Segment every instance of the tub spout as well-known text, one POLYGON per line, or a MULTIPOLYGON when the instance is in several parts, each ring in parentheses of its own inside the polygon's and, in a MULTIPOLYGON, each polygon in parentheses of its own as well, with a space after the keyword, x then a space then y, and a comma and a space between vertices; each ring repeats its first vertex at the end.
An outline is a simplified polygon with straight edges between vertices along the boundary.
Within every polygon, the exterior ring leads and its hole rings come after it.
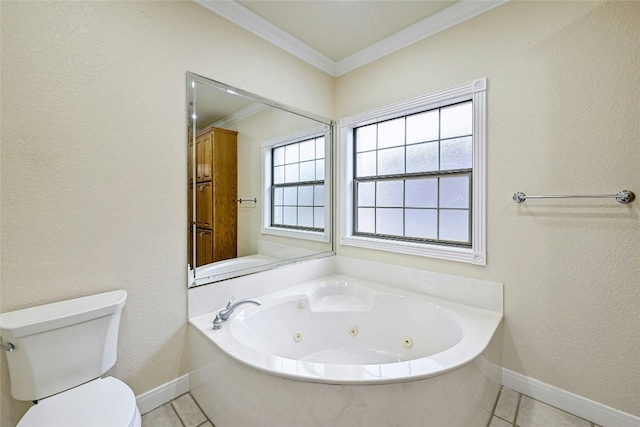
POLYGON ((235 302, 235 297, 232 297, 227 304, 225 309, 221 310, 217 315, 213 323, 213 329, 216 330, 222 328, 222 322, 227 321, 235 309, 239 306, 248 303, 250 303, 258 306, 262 304, 259 300, 255 299, 245 299, 235 302))

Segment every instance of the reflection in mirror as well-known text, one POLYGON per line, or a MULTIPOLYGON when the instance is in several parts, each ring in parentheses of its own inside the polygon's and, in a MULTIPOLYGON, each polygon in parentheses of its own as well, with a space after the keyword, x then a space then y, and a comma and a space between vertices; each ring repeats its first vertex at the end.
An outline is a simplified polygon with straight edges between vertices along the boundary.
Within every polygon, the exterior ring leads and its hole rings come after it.
POLYGON ((187 100, 189 163, 188 223, 189 235, 188 286, 196 286, 269 269, 299 261, 332 255, 331 180, 333 124, 330 120, 297 110, 213 80, 187 72, 187 100))

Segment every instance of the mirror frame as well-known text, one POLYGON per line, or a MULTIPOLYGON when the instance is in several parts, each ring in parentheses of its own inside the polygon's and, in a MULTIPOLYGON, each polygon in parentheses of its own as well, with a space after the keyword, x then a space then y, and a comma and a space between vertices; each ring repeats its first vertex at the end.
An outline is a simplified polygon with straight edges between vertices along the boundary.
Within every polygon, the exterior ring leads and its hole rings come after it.
MULTIPOLYGON (((329 162, 329 172, 325 174, 325 182, 330 193, 329 200, 329 215, 330 221, 328 233, 331 249, 323 252, 279 261, 254 267, 242 269, 212 276, 197 277, 197 269, 187 260, 187 267, 188 271, 187 284, 188 288, 195 287, 230 279, 273 269, 292 264, 326 257, 335 255, 335 230, 336 224, 334 216, 335 190, 334 178, 335 166, 336 122, 330 119, 292 107, 288 106, 252 93, 200 75, 187 70, 186 77, 186 101, 187 137, 186 149, 193 166, 193 176, 187 178, 187 193, 191 200, 195 201, 195 184, 189 195, 189 178, 196 182, 196 124, 194 106, 197 102, 196 83, 215 88, 233 95, 237 95, 258 103, 313 120, 328 126, 330 155, 329 162), (192 149, 189 153, 189 136, 192 137, 192 149)), ((191 246, 187 240, 187 248, 192 247, 191 260, 196 261, 196 244, 195 240, 196 216, 196 207, 194 202, 191 208, 189 226, 193 232, 191 246)), ((188 159, 187 164, 187 176, 188 172, 188 159)))

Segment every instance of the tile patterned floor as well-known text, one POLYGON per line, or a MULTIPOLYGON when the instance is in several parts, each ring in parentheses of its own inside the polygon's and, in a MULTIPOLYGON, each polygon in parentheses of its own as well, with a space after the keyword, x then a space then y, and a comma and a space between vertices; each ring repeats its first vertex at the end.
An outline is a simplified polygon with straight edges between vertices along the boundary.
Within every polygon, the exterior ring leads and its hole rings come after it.
MULTIPOLYGON (((601 427, 593 423, 548 405, 507 388, 503 387, 497 401, 492 418, 488 427, 601 427)), ((168 403, 142 416, 142 427, 214 427, 202 412, 191 396, 187 393, 168 403)))

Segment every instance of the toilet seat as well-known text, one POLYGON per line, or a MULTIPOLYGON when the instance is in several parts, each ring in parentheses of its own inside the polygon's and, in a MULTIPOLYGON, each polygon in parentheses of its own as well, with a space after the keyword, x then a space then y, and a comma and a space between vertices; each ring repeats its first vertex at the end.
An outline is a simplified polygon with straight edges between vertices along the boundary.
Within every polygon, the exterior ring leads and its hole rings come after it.
POLYGON ((37 404, 30 408, 18 424, 18 427, 62 427, 137 427, 141 425, 140 416, 133 391, 123 382, 113 377, 107 377, 94 380, 74 388, 42 400, 37 404))

